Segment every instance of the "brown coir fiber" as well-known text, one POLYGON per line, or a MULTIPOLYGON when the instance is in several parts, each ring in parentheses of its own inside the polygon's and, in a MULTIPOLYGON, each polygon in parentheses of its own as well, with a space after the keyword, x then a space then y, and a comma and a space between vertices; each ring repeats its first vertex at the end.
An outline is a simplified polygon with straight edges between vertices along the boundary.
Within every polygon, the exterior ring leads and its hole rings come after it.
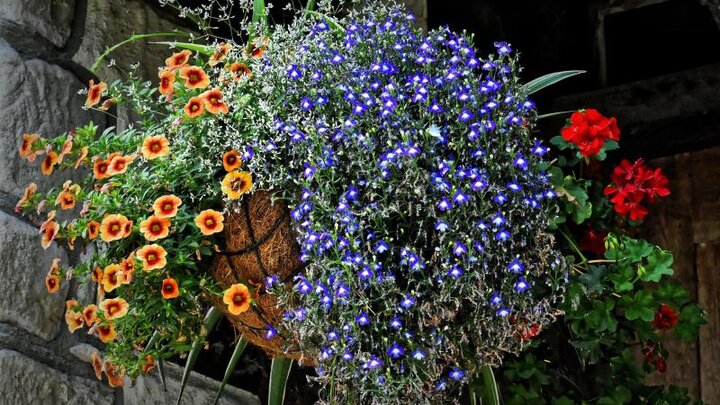
POLYGON ((306 365, 311 365, 315 362, 300 351, 294 342, 278 335, 269 340, 264 337, 269 325, 276 325, 281 322, 284 309, 279 307, 275 296, 266 294, 264 286, 266 276, 276 276, 280 282, 292 283, 293 277, 301 271, 302 265, 298 258, 299 250, 292 233, 288 209, 285 203, 279 200, 272 202, 270 193, 265 191, 257 191, 252 194, 243 196, 238 208, 233 209, 225 216, 224 231, 226 242, 226 250, 218 253, 210 269, 210 273, 224 289, 237 282, 253 285, 257 287, 254 297, 256 304, 246 312, 236 316, 229 313, 221 297, 215 297, 213 303, 219 307, 234 326, 252 343, 264 349, 270 357, 281 356, 295 359, 306 365))

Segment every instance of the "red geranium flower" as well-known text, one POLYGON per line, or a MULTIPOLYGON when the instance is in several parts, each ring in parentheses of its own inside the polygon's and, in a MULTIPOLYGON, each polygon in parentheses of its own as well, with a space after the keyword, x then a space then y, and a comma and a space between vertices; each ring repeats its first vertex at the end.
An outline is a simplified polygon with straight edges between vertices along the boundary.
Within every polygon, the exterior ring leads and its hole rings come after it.
POLYGON ((642 220, 648 213, 648 208, 642 204, 646 201, 654 202, 656 197, 665 197, 671 193, 667 187, 668 181, 660 169, 651 169, 645 165, 642 158, 633 163, 624 159, 614 170, 611 177, 613 185, 606 186, 603 193, 607 196, 613 196, 610 200, 614 205, 617 214, 635 220, 642 220))
POLYGON ((578 111, 572 114, 570 120, 570 124, 561 130, 562 137, 568 142, 577 146, 581 154, 586 157, 598 154, 608 139, 619 142, 620 132, 615 117, 607 118, 594 109, 588 109, 583 111, 578 111))
POLYGON ((677 313, 670 307, 664 304, 662 304, 659 309, 656 313, 652 323, 656 329, 660 330, 664 330, 671 329, 677 325, 678 319, 677 313))
POLYGON ((582 251, 594 253, 598 257, 603 257, 606 250, 605 247, 605 239, 609 232, 607 231, 598 231, 590 228, 579 242, 579 247, 582 251))

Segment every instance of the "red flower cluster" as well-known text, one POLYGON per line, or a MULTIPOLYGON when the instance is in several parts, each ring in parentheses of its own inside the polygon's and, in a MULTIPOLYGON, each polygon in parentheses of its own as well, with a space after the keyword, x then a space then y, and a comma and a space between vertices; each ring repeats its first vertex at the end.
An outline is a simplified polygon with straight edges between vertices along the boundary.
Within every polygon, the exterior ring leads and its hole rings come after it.
POLYGON ((667 366, 666 360, 664 358, 660 353, 656 353, 656 348, 654 342, 648 342, 647 346, 643 347, 642 351, 646 364, 652 364, 658 372, 662 373, 666 372, 667 366))
POLYGON ((604 188, 605 196, 613 196, 610 200, 614 205, 617 214, 635 220, 643 220, 648 213, 648 208, 642 204, 646 201, 653 203, 656 197, 665 197, 671 193, 667 187, 668 181, 660 168, 651 169, 645 165, 643 159, 638 159, 634 164, 625 159, 615 168, 611 177, 613 184, 604 188))
POLYGON ((671 329, 675 327, 678 321, 678 316, 674 310, 670 307, 664 304, 662 304, 659 309, 656 313, 652 323, 655 328, 659 330, 666 330, 671 329))
POLYGON ((594 109, 586 109, 588 110, 574 112, 571 116, 570 120, 570 124, 561 130, 561 134, 564 140, 577 146, 582 156, 586 157, 598 154, 608 139, 618 141, 620 137, 620 132, 615 117, 607 118, 594 109))

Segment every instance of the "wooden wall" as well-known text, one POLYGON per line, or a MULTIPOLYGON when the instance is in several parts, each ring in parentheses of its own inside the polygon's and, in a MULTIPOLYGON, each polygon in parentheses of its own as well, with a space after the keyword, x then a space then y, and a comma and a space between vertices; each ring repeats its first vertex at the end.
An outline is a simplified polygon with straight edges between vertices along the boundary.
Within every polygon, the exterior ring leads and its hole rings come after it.
POLYGON ((692 395, 709 404, 720 404, 720 147, 652 160, 649 164, 662 168, 670 180, 671 196, 657 204, 651 211, 644 228, 644 236, 653 242, 673 252, 675 276, 689 290, 691 299, 696 300, 707 312, 708 324, 703 326, 697 342, 682 343, 674 339, 668 339, 667 349, 670 353, 666 374, 655 373, 648 378, 649 382, 660 384, 677 384, 689 388, 692 395))

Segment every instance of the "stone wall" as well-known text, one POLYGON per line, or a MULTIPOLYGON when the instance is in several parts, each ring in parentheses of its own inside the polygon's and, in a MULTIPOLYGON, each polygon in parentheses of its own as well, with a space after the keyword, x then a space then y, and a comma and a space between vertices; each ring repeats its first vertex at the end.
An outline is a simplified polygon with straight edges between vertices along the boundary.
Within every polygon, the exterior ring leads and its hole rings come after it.
MULTIPOLYGON (((118 124, 111 118, 81 110, 85 98, 77 94, 91 78, 109 80, 119 77, 119 71, 103 66, 95 77, 88 69, 100 53, 134 33, 168 31, 175 28, 175 21, 159 14, 158 7, 139 0, 0 0, 0 69, 3 73, 0 88, 0 404, 170 404, 175 402, 181 373, 180 366, 170 364, 166 365, 167 389, 163 387, 156 373, 116 391, 96 380, 88 362, 93 351, 101 349, 101 342, 79 331, 70 335, 63 320, 64 302, 68 296, 84 298, 84 303, 92 300, 91 294, 68 282, 58 294, 48 295, 44 285, 44 279, 53 258, 60 257, 66 266, 78 261, 78 254, 57 246, 44 250, 40 247, 37 224, 14 214, 14 206, 26 185, 34 180, 42 188, 62 183, 62 178, 41 176, 37 163, 30 165, 20 159, 17 152, 22 132, 36 132, 45 137, 52 137, 91 120, 102 127, 118 124)), ((153 77, 155 68, 163 63, 164 50, 150 49, 148 44, 136 43, 112 55, 118 66, 126 67, 132 62, 141 62, 147 77, 153 77)), ((218 388, 218 382, 195 373, 190 380, 182 403, 203 404, 211 400, 218 388)), ((234 387, 226 387, 222 404, 260 404, 257 397, 234 387)))

